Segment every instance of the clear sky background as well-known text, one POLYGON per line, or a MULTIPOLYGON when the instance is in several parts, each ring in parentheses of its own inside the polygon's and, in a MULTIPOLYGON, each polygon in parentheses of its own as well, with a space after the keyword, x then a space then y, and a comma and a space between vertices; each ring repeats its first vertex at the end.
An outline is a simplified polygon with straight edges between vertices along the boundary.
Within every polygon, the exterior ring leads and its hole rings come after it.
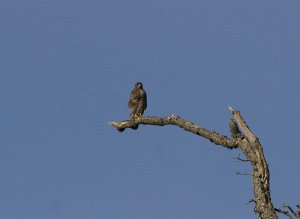
POLYGON ((137 131, 130 130, 120 133, 106 123, 129 118, 128 99, 135 82, 142 81, 148 94, 148 108, 144 115, 166 116, 176 114, 205 128, 229 135, 228 124, 231 116, 227 109, 228 105, 239 109, 255 134, 260 138, 271 173, 271 186, 273 202, 277 208, 284 202, 294 205, 300 202, 299 144, 300 42, 300 2, 295 0, 250 1, 230 0, 226 1, 166 0, 50 0, 1 0, 0 5, 0 153, 0 218, 11 219, 82 219, 156 219, 209 218, 224 219, 241 218, 246 219, 257 218, 253 212, 253 204, 245 205, 253 196, 250 176, 235 176, 236 171, 251 171, 249 164, 236 162, 233 158, 241 154, 240 150, 228 150, 178 128, 169 126, 163 127, 140 126, 137 131))

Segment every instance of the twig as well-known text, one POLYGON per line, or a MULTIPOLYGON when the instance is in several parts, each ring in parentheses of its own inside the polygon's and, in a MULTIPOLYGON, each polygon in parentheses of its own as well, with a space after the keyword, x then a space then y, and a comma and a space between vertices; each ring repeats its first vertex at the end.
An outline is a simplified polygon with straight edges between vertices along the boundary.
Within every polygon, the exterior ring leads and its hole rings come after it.
POLYGON ((297 212, 294 211, 291 206, 285 203, 281 206, 285 208, 286 208, 294 215, 296 219, 300 219, 300 206, 298 205, 295 206, 298 208, 297 212))
POLYGON ((255 203, 255 200, 254 199, 250 199, 245 205, 247 206, 248 205, 251 203, 255 203))
POLYGON ((293 219, 293 216, 287 211, 283 210, 279 208, 274 208, 275 211, 283 214, 289 217, 289 219, 293 219))
POLYGON ((236 157, 232 158, 238 161, 245 162, 250 162, 250 160, 246 159, 244 159, 240 158, 240 154, 239 153, 238 157, 236 157))
POLYGON ((252 175, 246 172, 248 171, 246 171, 243 173, 242 173, 238 171, 236 171, 236 175, 241 175, 248 176, 252 175))

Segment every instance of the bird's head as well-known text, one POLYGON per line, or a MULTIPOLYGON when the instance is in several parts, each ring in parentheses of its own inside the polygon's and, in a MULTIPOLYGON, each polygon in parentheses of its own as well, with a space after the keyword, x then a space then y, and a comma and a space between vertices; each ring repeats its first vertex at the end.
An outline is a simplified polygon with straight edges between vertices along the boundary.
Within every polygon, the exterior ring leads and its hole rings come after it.
POLYGON ((142 89, 143 89, 143 86, 141 82, 137 82, 135 85, 135 88, 142 89))

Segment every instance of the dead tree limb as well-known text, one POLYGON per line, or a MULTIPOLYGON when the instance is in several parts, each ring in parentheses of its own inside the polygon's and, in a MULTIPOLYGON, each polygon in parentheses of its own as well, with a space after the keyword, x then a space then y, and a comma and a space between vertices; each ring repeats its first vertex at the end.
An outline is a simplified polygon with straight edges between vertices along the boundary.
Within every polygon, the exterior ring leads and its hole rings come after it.
POLYGON ((259 216, 260 218, 265 219, 269 219, 278 218, 275 210, 271 200, 270 185, 269 181, 270 179, 270 175, 268 166, 264 156, 263 148, 258 139, 252 132, 241 115, 239 111, 235 110, 230 106, 229 109, 233 116, 235 121, 238 125, 244 134, 247 144, 241 144, 239 145, 244 154, 251 163, 252 167, 252 182, 255 199, 256 206, 255 207, 255 211, 259 216))
POLYGON ((298 205, 295 206, 298 208, 298 211, 296 212, 293 210, 291 206, 285 203, 281 206, 286 209, 288 210, 284 210, 280 208, 278 209, 279 208, 275 208, 275 212, 276 211, 285 215, 288 217, 290 218, 288 219, 300 219, 300 206, 298 205))
POLYGON ((275 211, 282 214, 286 215, 286 216, 290 218, 288 219, 293 219, 293 217, 288 211, 280 209, 281 208, 277 209, 279 208, 275 208, 275 211))
POLYGON ((240 158, 240 154, 239 153, 238 157, 234 157, 233 159, 234 159, 241 162, 249 162, 249 160, 240 158))
POLYGON ((239 139, 231 138, 229 138, 218 133, 213 131, 209 131, 194 124, 175 115, 172 115, 167 117, 162 118, 158 117, 146 117, 146 116, 134 118, 134 120, 126 120, 119 122, 109 122, 109 124, 113 126, 118 129, 116 130, 122 131, 127 128, 132 128, 136 126, 137 124, 150 125, 161 126, 170 125, 174 125, 179 127, 187 131, 195 134, 205 138, 218 145, 221 145, 227 148, 231 149, 236 148, 238 147, 239 139))
POLYGON ((258 139, 252 132, 239 112, 231 107, 228 107, 233 116, 233 120, 231 120, 229 125, 232 137, 228 137, 220 134, 214 131, 210 131, 175 115, 168 116, 163 118, 159 117, 148 117, 144 116, 118 122, 110 122, 108 123, 118 130, 123 131, 128 128, 134 128, 141 124, 144 125, 152 125, 156 126, 175 125, 187 131, 207 139, 213 143, 229 149, 233 149, 240 148, 247 159, 251 164, 252 168, 252 183, 254 195, 255 209, 255 213, 262 219, 278 219, 275 208, 273 206, 271 198, 269 181, 270 179, 270 175, 267 163, 264 156, 263 148, 258 139))
POLYGON ((291 214, 297 219, 300 219, 300 206, 298 205, 295 206, 299 209, 297 210, 299 211, 295 212, 292 207, 288 204, 285 203, 281 206, 284 208, 288 209, 291 214))

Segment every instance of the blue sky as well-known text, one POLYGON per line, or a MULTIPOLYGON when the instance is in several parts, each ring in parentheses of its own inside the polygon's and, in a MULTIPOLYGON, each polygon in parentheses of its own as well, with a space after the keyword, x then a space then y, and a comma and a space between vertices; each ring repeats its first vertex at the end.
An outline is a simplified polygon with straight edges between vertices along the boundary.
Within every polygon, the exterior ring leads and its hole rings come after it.
POLYGON ((166 116, 176 114, 205 128, 229 135, 228 122, 231 118, 227 105, 239 109, 255 134, 260 138, 271 173, 271 186, 273 202, 277 208, 284 202, 294 205, 300 202, 299 152, 300 73, 300 2, 295 0, 283 1, 221 1, 119 0, 82 1, 2 0, 0 4, 0 101, 1 142, 0 165, 0 217, 8 219, 22 218, 39 219, 43 218, 74 219, 79 218, 140 219, 223 218, 256 218, 253 212, 253 204, 244 206, 253 196, 250 176, 235 176, 236 171, 250 171, 249 164, 236 162, 233 158, 241 154, 240 150, 228 150, 174 127, 160 127, 140 126, 137 131, 130 130, 120 133, 108 125, 108 121, 122 120, 129 118, 128 99, 135 82, 142 81, 148 94, 148 108, 144 115, 166 116))

